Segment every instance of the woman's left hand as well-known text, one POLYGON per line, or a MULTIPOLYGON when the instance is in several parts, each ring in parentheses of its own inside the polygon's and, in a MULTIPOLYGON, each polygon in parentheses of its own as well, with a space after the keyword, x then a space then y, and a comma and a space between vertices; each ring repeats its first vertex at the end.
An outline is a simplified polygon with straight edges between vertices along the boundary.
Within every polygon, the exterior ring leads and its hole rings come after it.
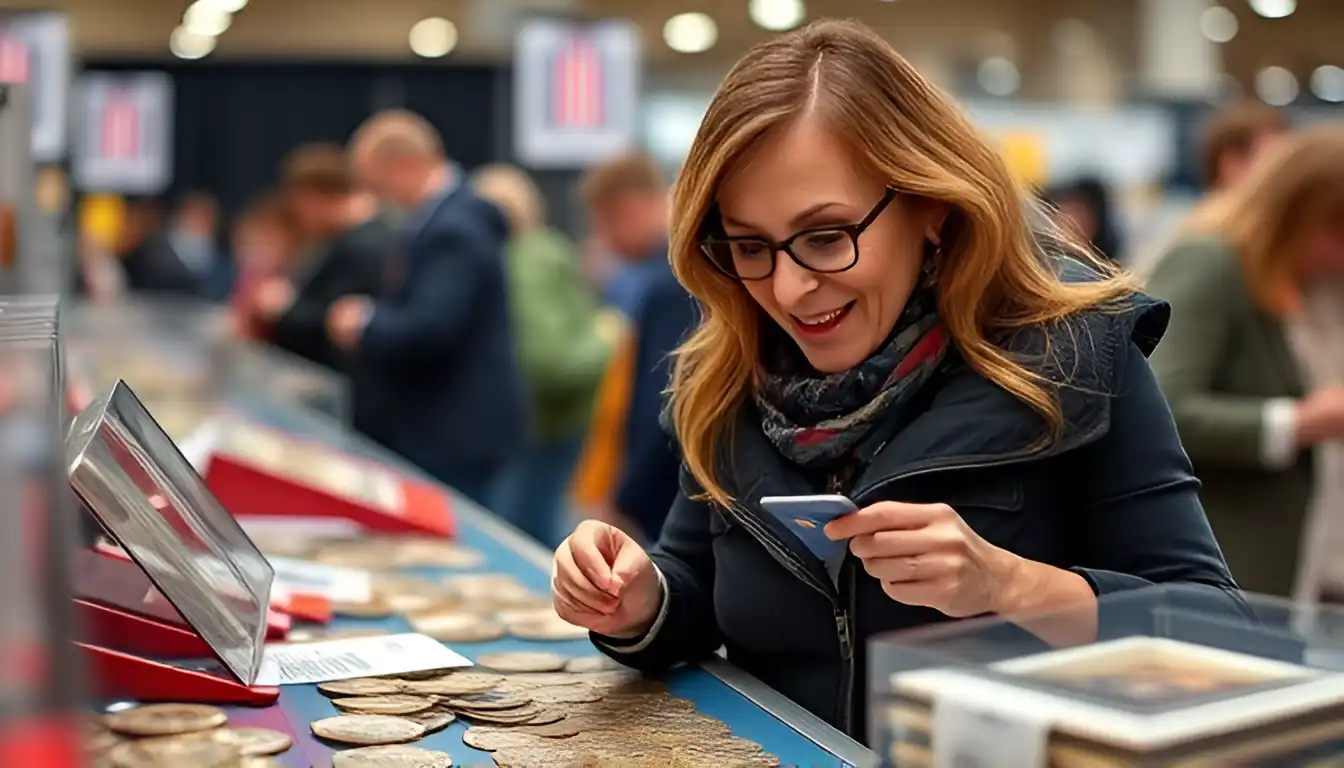
POLYGON ((880 502, 830 522, 824 530, 831 540, 849 540, 850 551, 863 562, 866 572, 879 580, 886 595, 903 604, 932 607, 951 617, 959 618, 996 612, 1019 558, 985 541, 972 530, 952 508, 944 504, 915 504, 895 502, 880 502))

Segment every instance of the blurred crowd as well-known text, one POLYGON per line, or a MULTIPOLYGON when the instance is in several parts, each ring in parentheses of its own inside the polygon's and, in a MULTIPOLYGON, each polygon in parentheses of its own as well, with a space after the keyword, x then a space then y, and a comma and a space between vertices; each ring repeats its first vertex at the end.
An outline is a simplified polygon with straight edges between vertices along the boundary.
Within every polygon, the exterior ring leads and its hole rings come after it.
MULTIPOLYGON (((672 273, 667 256, 668 182, 653 158, 631 153, 587 170, 576 192, 582 201, 589 237, 577 244, 549 222, 544 197, 524 170, 506 165, 461 169, 428 121, 406 111, 373 115, 344 146, 318 144, 296 147, 278 171, 279 183, 234 217, 222 239, 219 208, 207 193, 186 194, 166 214, 155 202, 132 202, 115 249, 85 249, 80 289, 93 296, 130 292, 171 293, 229 304, 236 334, 276 345, 349 376, 354 390, 354 426, 550 546, 559 543, 577 516, 599 517, 645 540, 656 538, 678 482, 679 457, 660 419, 671 351, 697 321, 696 306, 672 273)), ((1308 599, 1344 592, 1344 502, 1344 296, 1336 289, 1344 270, 1344 130, 1334 127, 1295 129, 1280 111, 1260 104, 1237 104, 1210 119, 1201 143, 1206 195, 1172 230, 1132 243, 1103 179, 1079 177, 1039 191, 1046 209, 1104 256, 1141 275, 1149 291, 1172 302, 1171 330, 1152 361, 1198 473, 1211 526, 1245 589, 1308 599)))

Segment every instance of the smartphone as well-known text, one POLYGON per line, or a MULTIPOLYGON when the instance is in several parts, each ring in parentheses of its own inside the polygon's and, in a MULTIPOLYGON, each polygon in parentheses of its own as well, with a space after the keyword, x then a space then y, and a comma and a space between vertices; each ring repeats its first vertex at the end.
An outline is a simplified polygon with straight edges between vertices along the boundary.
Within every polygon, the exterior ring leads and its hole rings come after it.
POLYGON ((831 541, 822 529, 833 520, 858 511, 856 505, 844 495, 824 495, 774 496, 761 497, 760 506, 797 536, 812 554, 828 564, 842 560, 848 547, 848 541, 831 541))

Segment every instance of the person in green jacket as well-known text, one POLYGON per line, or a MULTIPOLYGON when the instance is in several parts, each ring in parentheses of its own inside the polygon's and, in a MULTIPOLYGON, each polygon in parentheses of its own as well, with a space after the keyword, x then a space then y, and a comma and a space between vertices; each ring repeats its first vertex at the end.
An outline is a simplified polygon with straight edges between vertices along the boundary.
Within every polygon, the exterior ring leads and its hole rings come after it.
POLYGON ((603 331, 599 304, 582 275, 577 247, 563 234, 547 226, 542 196, 529 176, 514 166, 492 165, 478 170, 471 179, 477 194, 499 206, 510 223, 511 235, 506 251, 509 296, 518 355, 533 404, 534 440, 530 449, 505 473, 495 495, 494 512, 547 546, 554 547, 567 535, 566 491, 581 450, 597 389, 614 350, 611 335, 603 331))

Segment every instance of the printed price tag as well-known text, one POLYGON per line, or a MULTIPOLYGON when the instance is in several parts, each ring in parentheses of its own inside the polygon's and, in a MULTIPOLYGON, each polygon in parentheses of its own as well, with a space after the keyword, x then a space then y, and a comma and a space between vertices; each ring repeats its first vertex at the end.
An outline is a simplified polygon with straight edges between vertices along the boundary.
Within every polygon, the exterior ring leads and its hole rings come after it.
POLYGON ((405 634, 365 637, 297 644, 277 644, 264 646, 262 664, 253 685, 264 686, 308 684, 363 677, 400 674, 425 670, 471 666, 472 662, 433 639, 421 634, 405 634))
POLYGON ((271 556, 267 558, 274 571, 276 584, 292 591, 319 595, 335 602, 363 603, 372 599, 372 574, 368 571, 313 563, 291 558, 271 556))
POLYGON ((940 695, 933 708, 932 754, 934 768, 1043 768, 1047 767, 1049 723, 992 698, 972 700, 968 697, 940 695))

